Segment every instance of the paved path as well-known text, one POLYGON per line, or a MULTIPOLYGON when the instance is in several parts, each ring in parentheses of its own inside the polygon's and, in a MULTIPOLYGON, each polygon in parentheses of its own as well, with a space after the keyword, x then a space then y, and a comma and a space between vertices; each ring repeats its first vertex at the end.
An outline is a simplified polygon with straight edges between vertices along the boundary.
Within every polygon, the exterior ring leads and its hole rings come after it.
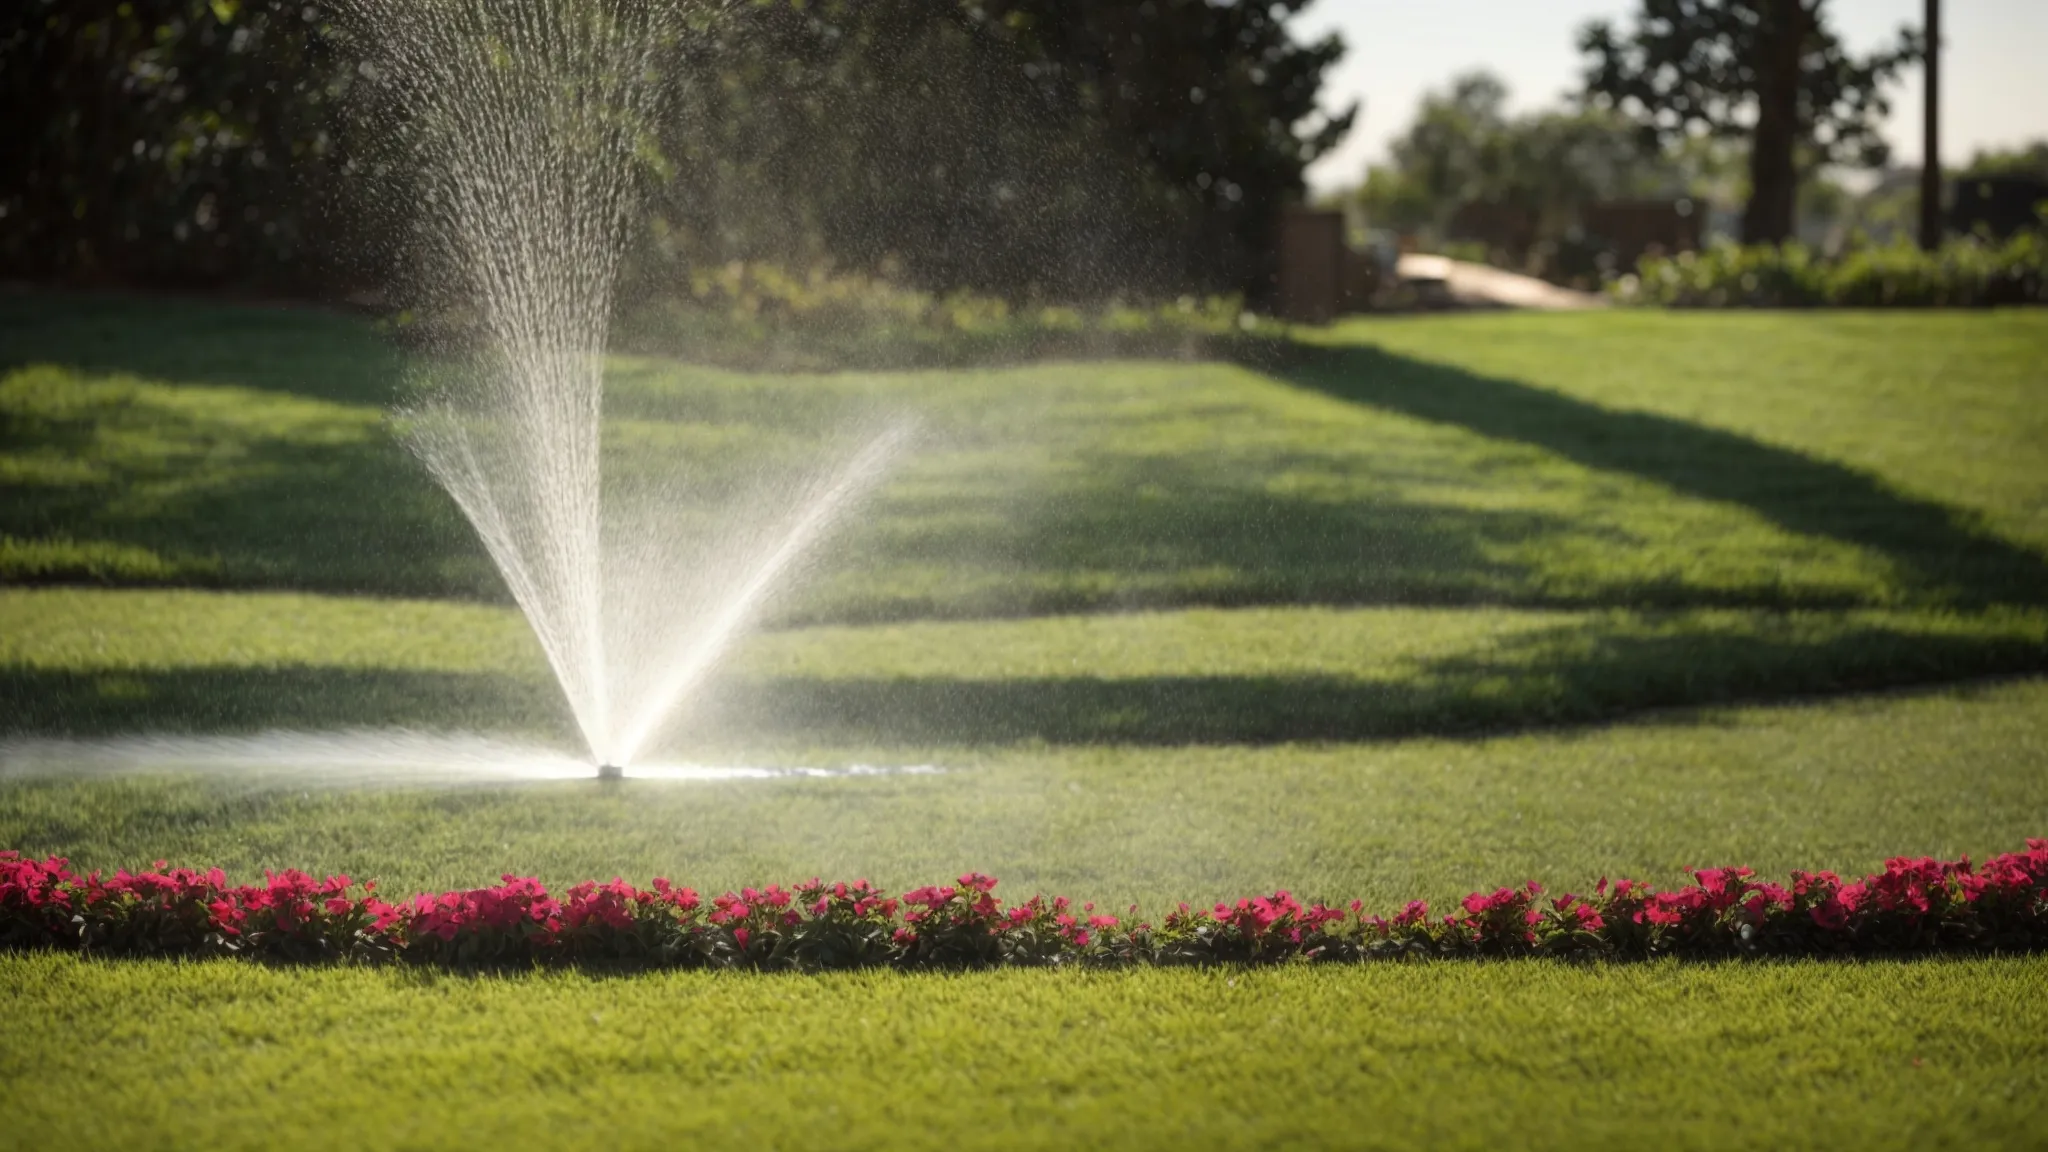
POLYGON ((1557 286, 1539 279, 1479 264, 1457 261, 1435 255, 1405 254, 1398 259, 1397 274, 1405 281, 1439 282, 1443 284, 1451 297, 1461 303, 1543 310, 1571 310, 1604 307, 1606 302, 1599 296, 1557 286))

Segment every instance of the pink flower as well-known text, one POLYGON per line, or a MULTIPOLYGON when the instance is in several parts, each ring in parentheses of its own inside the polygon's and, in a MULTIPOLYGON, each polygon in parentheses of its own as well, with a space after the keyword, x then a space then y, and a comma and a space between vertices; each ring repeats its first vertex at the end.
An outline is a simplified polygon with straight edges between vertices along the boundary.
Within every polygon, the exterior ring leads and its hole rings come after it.
POLYGON ((1846 928, 1848 920, 1848 910, 1837 896, 1830 895, 1816 904, 1809 910, 1809 914, 1814 923, 1821 928, 1828 931, 1840 931, 1846 928))
POLYGON ((1596 908, 1569 893, 1551 901, 1552 910, 1558 914, 1559 921, 1567 930, 1598 931, 1606 925, 1596 908))

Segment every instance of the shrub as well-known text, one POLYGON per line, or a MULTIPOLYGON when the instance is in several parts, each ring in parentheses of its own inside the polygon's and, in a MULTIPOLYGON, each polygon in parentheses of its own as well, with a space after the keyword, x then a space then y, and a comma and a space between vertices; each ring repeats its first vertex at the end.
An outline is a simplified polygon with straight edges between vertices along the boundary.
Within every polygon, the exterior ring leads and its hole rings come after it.
POLYGON ((1680 308, 1765 307, 1974 307, 2048 303, 2048 234, 2031 230, 1996 245, 1972 238, 1953 240, 1934 252, 1925 252, 1904 241, 1886 246, 1862 246, 1834 259, 1823 258, 1794 242, 1783 246, 1716 244, 1699 253, 1643 257, 1634 275, 1621 277, 1608 286, 1611 297, 1622 303, 1680 308))
POLYGON ((1277 340, 1281 327, 1243 310, 1236 297, 1186 297, 1150 307, 1112 301, 1086 310, 1067 305, 1015 306, 998 298, 964 292, 936 295, 907 288, 885 278, 817 269, 800 275, 773 264, 737 262, 693 273, 686 294, 667 295, 627 309, 619 319, 619 346, 629 350, 749 368, 800 370, 949 366, 1067 356, 1204 356, 1235 353, 1240 343, 1277 340))
POLYGON ((749 887, 709 899, 659 878, 642 890, 622 880, 578 883, 558 902, 537 880, 507 875, 497 887, 423 895, 392 905, 344 875, 318 880, 302 872, 267 873, 264 885, 229 885, 219 869, 76 874, 62 858, 36 860, 0 851, 0 948, 70 948, 101 955, 251 956, 301 962, 393 960, 455 967, 559 962, 804 971, 876 967, 966 969, 1006 966, 1346 962, 1423 957, 1703 958, 2035 950, 2048 947, 2048 838, 1983 863, 1900 857, 1857 882, 1826 872, 1795 872, 1789 887, 1758 880, 1748 867, 1699 869, 1690 884, 1661 892, 1636 880, 1600 881, 1591 895, 1548 898, 1536 882, 1466 896, 1458 910, 1432 922, 1425 904, 1413 901, 1390 920, 1349 907, 1302 902, 1286 890, 1199 910, 1182 903, 1155 925, 1039 894, 1005 909, 993 877, 977 873, 892 897, 866 881, 749 887))

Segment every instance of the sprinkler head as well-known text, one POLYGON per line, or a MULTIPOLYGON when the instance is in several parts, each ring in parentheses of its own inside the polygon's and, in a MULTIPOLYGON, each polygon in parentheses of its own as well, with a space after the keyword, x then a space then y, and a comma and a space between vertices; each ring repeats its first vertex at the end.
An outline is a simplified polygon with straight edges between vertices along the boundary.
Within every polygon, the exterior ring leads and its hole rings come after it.
POLYGON ((616 765, 605 764, 599 766, 597 776, 598 780, 623 780, 623 767, 616 765))

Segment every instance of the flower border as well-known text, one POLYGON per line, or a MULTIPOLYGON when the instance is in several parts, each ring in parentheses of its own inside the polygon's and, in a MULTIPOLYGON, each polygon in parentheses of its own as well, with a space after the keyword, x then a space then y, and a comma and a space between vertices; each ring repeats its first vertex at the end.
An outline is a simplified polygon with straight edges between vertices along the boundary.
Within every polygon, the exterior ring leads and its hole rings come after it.
POLYGON ((62 857, 39 860, 0 850, 0 948, 67 948, 95 955, 262 958, 296 962, 393 961, 459 966, 554 962, 804 971, 883 967, 898 969, 1353 962, 1398 958, 1543 956, 1632 960, 1660 957, 1822 956, 2048 949, 2048 839, 2029 839, 2025 850, 1983 861, 1893 857, 1882 871, 1850 882, 1831 872, 1794 872, 1789 886, 1759 880, 1749 868, 1696 869, 1693 884, 1661 891, 1637 880, 1600 881, 1590 894, 1548 897, 1536 882, 1466 896, 1455 911, 1434 918, 1419 900, 1388 919, 1350 905, 1305 904, 1286 891, 1198 909, 1183 903, 1155 923, 1040 894, 1006 907, 992 877, 973 872, 952 883, 891 895, 866 882, 773 884, 710 897, 658 878, 645 890, 621 880, 578 883, 557 900, 535 879, 505 875, 500 886, 421 895, 393 904, 345 875, 318 879, 299 871, 268 872, 262 885, 230 885, 220 868, 76 873, 62 857))

